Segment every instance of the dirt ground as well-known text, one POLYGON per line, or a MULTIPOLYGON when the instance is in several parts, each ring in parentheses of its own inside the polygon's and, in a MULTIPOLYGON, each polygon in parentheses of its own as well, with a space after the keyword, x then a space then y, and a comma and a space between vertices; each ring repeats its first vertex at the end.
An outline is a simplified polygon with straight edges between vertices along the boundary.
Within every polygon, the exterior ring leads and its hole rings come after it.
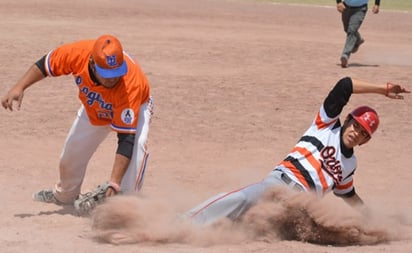
MULTIPOLYGON (((138 212, 144 225, 122 232, 139 234, 146 239, 118 245, 96 240, 90 218, 76 216, 73 210, 31 201, 32 192, 53 186, 57 178, 58 159, 66 136, 79 105, 76 88, 71 77, 47 79, 27 90, 21 110, 12 112, 0 110, 0 201, 0 252, 179 252, 301 252, 412 252, 412 199, 409 191, 412 174, 408 161, 412 151, 412 98, 409 94, 405 100, 392 100, 376 95, 354 95, 344 113, 361 104, 368 104, 377 109, 381 117, 381 125, 371 142, 356 149, 359 165, 355 178, 357 190, 369 207, 375 221, 366 225, 339 200, 330 195, 320 202, 313 201, 305 207, 323 212, 309 212, 307 218, 313 226, 308 233, 326 223, 337 235, 336 240, 349 241, 341 247, 319 242, 325 231, 312 241, 285 239, 254 221, 246 227, 225 226, 201 232, 177 224, 169 218, 190 208, 216 193, 230 190, 260 180, 284 157, 311 122, 329 89, 342 77, 349 76, 383 84, 388 81, 397 82, 412 89, 412 13, 382 10, 377 16, 369 12, 361 31, 367 42, 351 57, 348 69, 342 69, 338 64, 345 37, 338 12, 333 8, 310 6, 282 5, 260 2, 229 0, 146 0, 124 1, 94 0, 84 1, 23 0, 19 1, 0 1, 0 31, 2 39, 0 70, 0 94, 1 98, 31 64, 56 46, 79 39, 94 38, 106 33, 118 36, 127 52, 135 56, 151 82, 156 107, 149 138, 150 158, 138 212), (371 236, 364 240, 358 236, 371 236)), ((88 191, 109 178, 117 140, 113 133, 100 147, 90 163, 82 191, 88 191)), ((110 213, 130 209, 130 200, 121 201, 113 204, 110 213)), ((135 219, 132 211, 122 219, 135 219)), ((275 208, 268 206, 266 215, 271 215, 275 208)))

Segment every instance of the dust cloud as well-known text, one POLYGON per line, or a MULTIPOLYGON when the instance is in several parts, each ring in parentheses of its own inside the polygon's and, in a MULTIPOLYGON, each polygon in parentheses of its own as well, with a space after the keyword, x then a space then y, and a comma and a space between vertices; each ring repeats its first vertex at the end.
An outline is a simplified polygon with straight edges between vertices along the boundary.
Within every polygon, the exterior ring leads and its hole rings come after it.
POLYGON ((92 216, 92 226, 94 238, 99 241, 114 244, 124 244, 143 243, 148 244, 171 243, 178 243, 205 246, 221 244, 231 244, 255 240, 269 242, 275 242, 281 240, 293 240, 317 244, 342 246, 355 245, 372 245, 391 241, 412 239, 412 223, 409 216, 399 214, 391 215, 381 209, 377 213, 374 208, 369 206, 370 209, 356 210, 336 198, 331 200, 325 199, 320 200, 311 194, 291 192, 285 189, 279 188, 269 192, 261 202, 249 210, 241 219, 234 222, 224 220, 211 226, 203 227, 191 223, 176 211, 176 207, 172 207, 164 201, 151 200, 128 196, 119 196, 108 199, 105 203, 96 208, 92 216))
POLYGON ((311 194, 303 193, 293 193, 284 189, 277 189, 268 193, 264 201, 251 209, 245 216, 242 221, 244 228, 253 231, 255 239, 261 239, 267 241, 286 240, 294 240, 326 245, 346 246, 353 245, 370 245, 399 240, 403 240, 412 238, 412 224, 407 222, 406 216, 402 218, 390 216, 385 212, 378 213, 370 206, 359 209, 353 209, 345 203, 336 198, 329 200, 325 199, 321 200, 311 194))
POLYGON ((93 236, 99 241, 115 244, 148 243, 183 243, 204 246, 227 243, 235 243, 243 240, 247 238, 246 234, 241 231, 230 231, 234 224, 227 220, 219 223, 210 227, 201 227, 191 224, 189 220, 185 218, 183 214, 176 213, 175 208, 167 204, 174 202, 143 199, 130 196, 117 196, 109 199, 103 204, 97 207, 92 214, 92 222, 93 236))

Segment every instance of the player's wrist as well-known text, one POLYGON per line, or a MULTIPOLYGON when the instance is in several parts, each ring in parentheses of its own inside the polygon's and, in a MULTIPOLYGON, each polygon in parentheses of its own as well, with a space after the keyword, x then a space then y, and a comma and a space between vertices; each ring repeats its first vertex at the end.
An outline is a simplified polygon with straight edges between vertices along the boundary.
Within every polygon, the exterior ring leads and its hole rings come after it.
POLYGON ((120 192, 120 185, 117 183, 113 181, 109 181, 109 184, 110 186, 115 192, 116 193, 120 192))
POLYGON ((390 88, 389 85, 390 87, 390 83, 388 82, 386 83, 385 92, 385 96, 388 97, 390 88))

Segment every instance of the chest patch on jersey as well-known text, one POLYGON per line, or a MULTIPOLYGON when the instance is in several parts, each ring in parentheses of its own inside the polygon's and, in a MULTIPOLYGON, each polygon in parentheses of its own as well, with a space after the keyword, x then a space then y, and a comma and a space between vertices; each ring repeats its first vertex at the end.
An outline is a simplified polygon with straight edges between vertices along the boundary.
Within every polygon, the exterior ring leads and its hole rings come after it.
POLYGON ((132 124, 134 120, 135 116, 134 112, 131 108, 127 108, 122 111, 121 116, 122 121, 126 124, 132 124))

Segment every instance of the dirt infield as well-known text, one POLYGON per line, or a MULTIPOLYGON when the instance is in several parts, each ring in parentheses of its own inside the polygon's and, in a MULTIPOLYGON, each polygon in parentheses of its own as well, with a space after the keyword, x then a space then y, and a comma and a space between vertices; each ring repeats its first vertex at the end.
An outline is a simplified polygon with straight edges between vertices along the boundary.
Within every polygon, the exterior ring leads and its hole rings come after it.
MULTIPOLYGON (((349 76, 376 82, 398 82, 412 89, 412 13, 382 10, 378 15, 368 14, 361 31, 367 42, 351 57, 348 69, 339 68, 339 59, 345 37, 338 12, 334 8, 263 3, 233 0, 147 0, 125 1, 94 0, 84 1, 23 0, 0 2, 2 45, 1 49, 1 98, 31 64, 57 45, 79 39, 94 38, 107 32, 118 36, 127 52, 135 56, 150 80, 155 104, 155 112, 149 139, 150 158, 141 201, 135 211, 122 213, 129 200, 108 205, 107 212, 118 212, 126 218, 139 216, 142 222, 125 232, 135 233, 131 244, 117 245, 94 240, 90 219, 75 216, 72 210, 31 201, 31 194, 40 189, 52 187, 57 178, 58 159, 66 136, 79 105, 76 88, 71 77, 47 79, 30 88, 26 93, 21 110, 10 113, 0 109, 0 200, 0 252, 208 252, 300 252, 410 252, 412 248, 412 201, 409 190, 412 174, 408 160, 412 151, 412 96, 398 102, 375 95, 354 95, 344 113, 361 104, 368 104, 377 109, 381 117, 381 125, 371 142, 357 149, 359 165, 355 178, 356 189, 371 209, 374 222, 366 224, 339 200, 330 195, 317 205, 302 199, 309 211, 303 222, 327 226, 326 232, 317 225, 307 230, 320 236, 315 238, 301 235, 301 239, 312 243, 286 238, 252 217, 244 227, 223 226, 214 231, 201 231, 174 223, 173 217, 218 192, 231 190, 261 179, 282 159, 309 125, 328 91, 340 77, 349 76), (328 246, 330 241, 318 239, 329 233, 338 233, 344 246, 328 246)), ((109 178, 115 149, 116 135, 111 135, 98 150, 90 164, 82 190, 88 191, 109 178)), ((274 215, 281 221, 297 219, 294 212, 276 207, 269 204, 254 212, 255 217, 274 215)), ((280 193, 285 200, 292 198, 280 193)))

